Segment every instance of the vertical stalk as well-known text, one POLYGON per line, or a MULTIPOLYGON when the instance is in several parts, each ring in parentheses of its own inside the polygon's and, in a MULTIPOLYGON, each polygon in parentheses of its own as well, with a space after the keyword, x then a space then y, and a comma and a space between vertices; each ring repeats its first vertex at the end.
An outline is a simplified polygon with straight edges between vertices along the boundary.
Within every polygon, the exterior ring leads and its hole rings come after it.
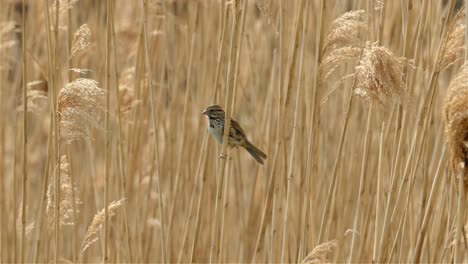
MULTIPOLYGON (((299 42, 301 47, 299 59, 299 67, 297 75, 296 94, 294 116, 294 122, 292 130, 292 136, 290 144, 290 153, 288 171, 286 175, 287 179, 287 188, 284 214, 283 231, 283 237, 281 255, 281 262, 285 263, 287 242, 289 241, 288 237, 289 209, 291 190, 291 186, 293 178, 293 168, 294 158, 295 142, 297 134, 296 127, 297 127, 299 106, 299 100, 301 92, 301 80, 303 61, 303 52, 305 31, 307 27, 307 19, 308 15, 307 10, 308 5, 306 5, 305 1, 301 1, 298 7, 298 15, 296 18, 296 29, 294 47, 295 47, 299 47, 299 42), (304 8, 306 13, 304 17, 304 8)), ((293 74, 292 70, 295 68, 291 65, 291 73, 290 71, 291 79, 293 74)), ((294 48, 294 53, 295 55, 298 49, 294 48)), ((297 259, 297 256, 292 256, 292 259, 297 259)), ((290 79, 290 85, 294 80, 290 79)), ((294 59, 292 63, 295 63, 294 59)))
POLYGON ((59 57, 59 19, 60 1, 55 1, 55 23, 54 27, 55 43, 55 51, 52 62, 53 68, 49 69, 52 73, 52 77, 54 80, 54 86, 52 86, 52 93, 53 107, 55 115, 54 122, 54 131, 55 135, 54 139, 55 153, 55 165, 54 167, 59 168, 55 170, 55 189, 54 187, 55 192, 54 196, 55 196, 55 250, 54 263, 58 264, 60 253, 60 244, 59 240, 60 236, 60 190, 60 179, 61 175, 60 164, 60 119, 57 115, 58 111, 58 105, 57 101, 58 87, 56 87, 59 79, 60 74, 59 57))
POLYGON ((464 223, 463 224, 464 218, 464 210, 465 200, 464 196, 465 192, 464 187, 464 183, 465 165, 463 161, 458 167, 458 188, 457 215, 456 217, 457 221, 456 226, 456 232, 454 249, 454 263, 461 263, 463 256, 461 249, 462 245, 461 245, 463 233, 464 223))
POLYGON ((110 164, 110 142, 111 138, 110 133, 110 67, 110 26, 110 22, 111 0, 106 0, 106 40, 105 55, 106 59, 105 64, 106 90, 106 102, 105 125, 105 173, 104 196, 104 209, 105 207, 104 215, 105 219, 104 226, 104 255, 103 262, 106 263, 108 262, 108 250, 109 216, 108 212, 109 194, 109 186, 110 164))
MULTIPOLYGON (((200 169, 197 177, 200 185, 199 190, 199 197, 197 207, 194 236, 193 235, 192 245, 190 251, 190 259, 189 263, 193 263, 195 251, 196 251, 198 240, 199 242, 198 236, 200 232, 200 227, 202 212, 202 204, 205 192, 204 193, 204 188, 206 180, 206 166, 208 162, 207 156, 209 156, 209 150, 202 153, 206 155, 201 155, 199 165, 200 169), (204 162, 203 160, 204 157, 204 162)), ((204 147, 201 149, 206 149, 208 143, 207 138, 207 134, 205 134, 202 145, 204 147)))
POLYGON ((435 197, 436 197, 439 189, 439 179, 441 175, 441 169, 443 169, 443 165, 446 157, 445 153, 446 145, 444 144, 439 161, 438 167, 437 168, 429 197, 421 226, 418 236, 412 259, 413 263, 419 263, 422 249, 427 230, 428 223, 431 217, 434 206, 432 205, 435 197))
MULTIPOLYGON (((213 90, 212 102, 217 102, 218 100, 218 84, 221 68, 221 62, 224 50, 224 45, 223 45, 225 37, 226 37, 226 27, 228 19, 228 10, 229 10, 227 5, 225 5, 224 8, 222 7, 221 8, 224 9, 224 14, 222 23, 222 27, 220 35, 220 40, 219 44, 218 55, 215 73, 215 80, 213 84, 213 90)), ((221 4, 222 5, 222 2, 220 2, 221 4)))
POLYGON ((151 65, 149 60, 150 56, 148 45, 147 30, 147 16, 146 12, 147 8, 147 0, 143 0, 143 37, 145 56, 145 61, 147 73, 148 82, 150 87, 150 100, 152 121, 153 131, 154 129, 153 135, 155 158, 155 163, 157 178, 156 176, 157 191, 159 195, 159 209, 161 228, 161 261, 165 264, 167 260, 166 255, 165 223, 164 216, 162 191, 161 186, 160 176, 159 151, 157 135, 157 131, 156 118, 157 116, 154 99, 154 85, 152 79, 152 72, 151 65))
MULTIPOLYGON (((0 212, 4 212, 8 209, 6 204, 7 200, 5 190, 5 154, 5 119, 6 113, 4 106, 6 102, 6 96, 4 90, 0 88, 0 212)), ((5 252, 3 245, 4 236, 5 232, 1 232, 0 237, 0 262, 6 261, 8 255, 5 252)), ((8 221, 4 213, 0 217, 0 226, 5 226, 8 221)), ((3 75, 0 71, 0 83, 4 83, 3 75)), ((3 58, 3 49, 0 49, 0 62, 3 58)), ((4 40, 0 34, 0 44, 4 40)))
MULTIPOLYGON (((309 132, 308 161, 312 160, 312 163, 307 165, 306 174, 309 179, 309 185, 313 185, 313 176, 318 174, 318 160, 319 138, 320 116, 320 100, 321 92, 320 92, 322 83, 321 76, 320 66, 322 62, 323 56, 322 48, 325 37, 326 30, 325 29, 325 23, 328 1, 322 0, 321 3, 320 17, 318 26, 319 32, 319 38, 317 41, 318 44, 316 50, 315 68, 313 104, 313 113, 311 116, 311 122, 312 126, 309 132)), ((320 232, 318 241, 321 243, 322 237, 321 239, 322 232, 320 232)), ((308 250, 307 245, 305 245, 305 252, 309 251, 308 250)), ((306 199, 312 199, 307 197, 306 199)))
MULTIPOLYGON (((188 103, 190 96, 190 84, 192 68, 193 58, 196 36, 196 25, 192 34, 191 43, 189 51, 189 58, 187 68, 187 77, 184 102, 183 111, 182 127, 181 131, 187 131, 186 127, 188 116, 187 111, 188 107, 188 103)), ((174 189, 171 201, 172 203, 169 215, 168 232, 168 239, 172 239, 171 233, 173 225, 173 220, 174 212, 176 205, 177 198, 179 194, 179 183, 181 174, 180 169, 182 162, 182 155, 180 154, 177 160, 177 167, 175 177, 174 189)), ((185 146, 185 136, 182 136, 179 144, 179 148, 178 153, 182 153, 185 146)), ((169 246, 171 243, 169 240, 169 246)))
POLYGON ((215 255, 217 251, 217 226, 219 215, 219 203, 220 203, 225 170, 227 149, 229 130, 230 130, 231 114, 231 108, 232 88, 235 76, 235 57, 237 53, 238 44, 238 39, 237 35, 238 29, 238 2, 236 1, 231 3, 232 22, 230 50, 228 65, 227 84, 226 90, 225 105, 226 110, 225 119, 223 140, 220 164, 217 174, 217 181, 215 206, 214 219, 211 242, 210 253, 210 263, 217 262, 215 259, 215 255))
MULTIPOLYGON (((252 262, 256 262, 256 257, 257 251, 261 250, 261 242, 265 232, 266 226, 265 222, 267 217, 271 214, 273 198, 273 190, 275 183, 275 177, 272 169, 272 173, 269 176, 268 183, 266 189, 266 199, 264 208, 263 208, 260 222, 259 231, 256 240, 255 246, 253 249, 253 253, 252 262)), ((277 78, 277 74, 275 74, 275 69, 278 60, 278 56, 275 49, 274 54, 271 75, 270 88, 272 94, 274 90, 275 79, 277 78)), ((277 153, 278 141, 275 149, 275 153, 277 153)), ((273 166, 275 166, 275 162, 273 162, 273 166)), ((273 156, 275 157, 278 155, 276 154, 273 156)), ((273 103, 270 104, 273 105, 273 103)), ((276 160, 276 158, 273 159, 276 160)))
POLYGON ((384 141, 384 139, 385 121, 382 125, 380 135, 379 153, 378 162, 377 186, 376 202, 375 221, 373 250, 372 261, 375 262, 377 251, 378 233, 378 229, 380 221, 379 209, 380 203, 379 204, 381 190, 380 185, 381 187, 382 169, 382 156, 384 141))
MULTIPOLYGON (((115 92, 117 117, 118 133, 118 155, 120 182, 121 186, 120 187, 122 194, 122 198, 127 201, 126 189, 126 175, 125 160, 123 150, 123 144, 121 112, 120 104, 119 91, 119 73, 116 62, 116 50, 114 20, 114 9, 112 4, 111 7, 111 19, 110 23, 112 34, 111 33, 112 45, 112 55, 114 64, 115 82, 115 92)), ((132 254, 132 250, 130 244, 130 232, 128 223, 127 202, 125 202, 122 204, 122 208, 124 216, 124 222, 126 245, 127 250, 128 254, 127 262, 133 262, 132 254)))
POLYGON ((366 130, 364 149, 362 162, 360 179, 359 184, 358 197, 356 203, 356 210, 354 220, 351 245, 350 255, 348 263, 353 263, 353 257, 355 253, 356 235, 359 216, 361 208, 361 195, 364 191, 364 184, 366 173, 368 157, 370 145, 370 141, 372 137, 371 127, 372 111, 372 105, 369 105, 366 130))
POLYGON ((28 159, 27 152, 28 145, 27 136, 28 127, 27 116, 28 107, 27 106, 27 77, 26 44, 26 40, 27 36, 26 31, 26 4, 25 0, 23 0, 22 3, 22 66, 23 106, 23 153, 22 170, 23 174, 22 181, 22 208, 21 231, 21 263, 24 263, 25 253, 25 232, 26 218, 27 196, 27 184, 28 176, 27 163, 28 159))
MULTIPOLYGON (((389 207, 393 192, 393 185, 392 183, 387 201, 388 201, 385 213, 379 251, 377 262, 383 261, 384 255, 386 250, 385 246, 385 242, 388 238, 387 234, 388 234, 390 226, 390 222, 392 222, 401 197, 400 194, 410 171, 410 164, 413 159, 413 155, 416 148, 417 143, 421 141, 416 153, 416 161, 420 158, 429 120, 428 120, 431 113, 434 99, 435 91, 440 71, 440 62, 443 57, 446 50, 444 46, 444 39, 447 37, 448 27, 452 18, 451 12, 456 1, 452 0, 449 7, 449 11, 444 23, 442 36, 439 45, 437 54, 428 85, 429 89, 424 98, 422 108, 418 116, 418 120, 412 141, 411 146, 402 176, 402 180, 397 194, 392 213, 389 215, 389 207)), ((414 173, 411 173, 411 180, 412 182, 414 173)), ((394 167, 393 173, 396 173, 396 167, 394 167)))

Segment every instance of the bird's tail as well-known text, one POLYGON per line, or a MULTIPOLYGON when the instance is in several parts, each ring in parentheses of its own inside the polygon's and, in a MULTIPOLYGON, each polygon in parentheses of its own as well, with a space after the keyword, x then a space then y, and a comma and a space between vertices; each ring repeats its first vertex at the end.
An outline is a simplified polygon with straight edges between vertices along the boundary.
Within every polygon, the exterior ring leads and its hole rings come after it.
POLYGON ((248 141, 247 140, 245 148, 257 162, 263 165, 264 163, 264 159, 268 158, 267 157, 267 155, 262 151, 256 147, 251 143, 248 141))

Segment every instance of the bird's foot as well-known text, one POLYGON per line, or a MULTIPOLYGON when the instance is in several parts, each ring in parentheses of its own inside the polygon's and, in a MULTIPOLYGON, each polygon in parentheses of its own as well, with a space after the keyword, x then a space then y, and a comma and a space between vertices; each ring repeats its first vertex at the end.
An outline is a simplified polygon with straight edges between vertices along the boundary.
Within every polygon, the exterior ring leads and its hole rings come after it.
POLYGON ((232 160, 232 158, 228 157, 230 156, 226 154, 226 155, 221 154, 220 153, 219 158, 224 159, 232 160))

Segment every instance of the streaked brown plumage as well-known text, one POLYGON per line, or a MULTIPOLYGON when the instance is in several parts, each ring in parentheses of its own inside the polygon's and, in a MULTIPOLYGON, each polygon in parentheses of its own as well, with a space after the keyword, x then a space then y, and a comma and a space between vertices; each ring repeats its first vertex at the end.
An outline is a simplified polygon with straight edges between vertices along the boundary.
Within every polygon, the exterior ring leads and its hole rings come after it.
MULTIPOLYGON (((264 160, 268 156, 262 151, 253 145, 247 138, 244 131, 240 126, 235 120, 231 119, 230 126, 228 145, 231 148, 238 147, 242 147, 246 149, 259 164, 264 164, 264 160)), ((212 105, 207 108, 202 114, 208 116, 208 130, 210 133, 216 140, 220 144, 222 144, 224 131, 225 113, 223 109, 218 105, 212 105)))

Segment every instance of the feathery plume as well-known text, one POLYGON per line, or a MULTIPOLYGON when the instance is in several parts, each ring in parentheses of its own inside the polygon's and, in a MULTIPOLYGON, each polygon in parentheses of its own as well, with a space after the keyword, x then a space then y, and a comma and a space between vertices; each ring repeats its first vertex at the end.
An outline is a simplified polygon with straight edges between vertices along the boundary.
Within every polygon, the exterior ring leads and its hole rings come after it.
POLYGON ((332 240, 321 244, 317 246, 302 260, 301 264, 308 264, 325 263, 329 263, 327 256, 330 253, 337 247, 338 243, 336 240, 332 240))
POLYGON ((377 46, 376 44, 367 42, 366 47, 363 52, 360 64, 356 68, 355 76, 356 78, 356 87, 354 93, 359 96, 370 102, 376 102, 380 104, 384 104, 389 100, 393 100, 397 99, 400 103, 405 103, 408 98, 407 92, 405 89, 405 74, 404 69, 407 64, 407 60, 405 58, 396 56, 386 48, 382 46, 377 46))
POLYGON ((450 26, 447 36, 444 40, 443 49, 443 56, 441 59, 441 68, 445 69, 449 67, 464 58, 465 49, 466 19, 466 11, 463 7, 456 15, 453 20, 450 26))
MULTIPOLYGON (((60 181, 60 199, 59 203, 60 209, 60 225, 65 226, 74 225, 73 210, 73 199, 75 202, 75 207, 79 213, 78 206, 82 203, 78 197, 78 188, 74 186, 71 180, 70 173, 70 165, 65 154, 61 156, 60 165, 61 174, 60 181), (75 197, 73 198, 73 192, 75 193, 75 197)), ((55 186, 54 182, 55 174, 54 172, 53 178, 50 182, 47 193, 47 200, 46 213, 48 217, 50 227, 54 226, 55 217, 54 219, 55 203, 56 196, 55 193, 55 186)))
MULTIPOLYGON (((87 248, 88 248, 95 242, 99 239, 99 231, 102 227, 105 220, 105 209, 103 209, 95 215, 93 220, 90 226, 89 226, 83 242, 81 248, 81 253, 82 255, 87 248)), ((111 202, 108 206, 107 208, 108 210, 108 214, 109 218, 110 218, 115 215, 117 209, 122 205, 125 200, 123 197, 121 200, 111 202)))
POLYGON ((73 35, 72 48, 71 47, 70 58, 71 58, 77 54, 86 50, 91 44, 91 40, 92 36, 91 31, 87 24, 82 24, 79 29, 75 31, 73 35))
POLYGON ((91 79, 83 78, 79 78, 67 84, 59 93, 58 98, 58 110, 60 117, 61 138, 66 140, 67 144, 73 141, 87 136, 86 130, 85 128, 88 123, 95 127, 99 127, 104 111, 101 102, 105 93, 105 91, 97 86, 97 82, 91 79))
POLYGON ((450 161, 451 167, 454 173, 457 174, 458 166, 461 162, 465 162, 465 185, 468 185, 468 103, 468 61, 461 68, 459 72, 449 85, 445 98, 443 107, 443 111, 448 144, 450 151, 450 161))
POLYGON ((333 49, 340 47, 352 47, 361 46, 361 41, 359 37, 362 32, 367 29, 366 18, 366 12, 363 10, 354 10, 356 11, 351 11, 344 14, 333 21, 331 27, 330 31, 324 41, 324 45, 322 50, 324 57, 328 55, 333 49))
POLYGON ((366 13, 364 10, 359 10, 355 11, 351 11, 344 14, 333 21, 331 27, 330 31, 324 41, 324 45, 322 50, 323 54, 323 59, 320 68, 321 79, 326 80, 337 68, 345 63, 359 58, 361 50, 362 42, 360 36, 367 28, 367 24, 365 23, 366 13))

